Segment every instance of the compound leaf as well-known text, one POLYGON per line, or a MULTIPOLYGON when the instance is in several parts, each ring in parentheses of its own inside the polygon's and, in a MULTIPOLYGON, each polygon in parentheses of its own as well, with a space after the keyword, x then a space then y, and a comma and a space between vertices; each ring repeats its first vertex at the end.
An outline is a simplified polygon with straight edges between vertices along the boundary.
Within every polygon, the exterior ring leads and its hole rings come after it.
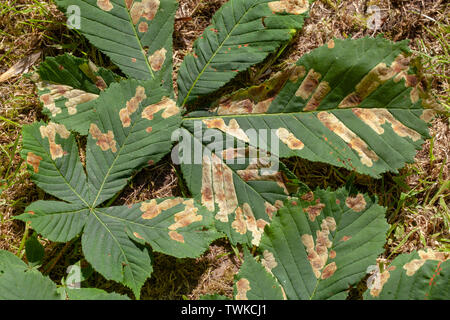
POLYGON ((308 0, 294 1, 287 0, 283 1, 257 0, 230 0, 219 9, 213 17, 211 26, 207 27, 203 34, 194 44, 193 53, 186 56, 180 68, 178 78, 178 88, 179 92, 178 103, 181 106, 196 99, 197 97, 211 93, 220 88, 240 72, 244 71, 249 67, 264 60, 268 55, 276 50, 282 43, 290 40, 297 30, 303 26, 303 13, 307 12, 309 5, 308 0))

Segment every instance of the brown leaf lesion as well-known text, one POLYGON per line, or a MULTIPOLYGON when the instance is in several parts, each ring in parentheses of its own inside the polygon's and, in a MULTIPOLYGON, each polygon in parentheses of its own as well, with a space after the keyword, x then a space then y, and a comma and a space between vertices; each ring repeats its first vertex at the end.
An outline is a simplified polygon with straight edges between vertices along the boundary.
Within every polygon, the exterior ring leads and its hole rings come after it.
POLYGON ((41 160, 43 160, 43 158, 37 155, 32 152, 28 152, 27 157, 27 164, 31 165, 33 167, 34 173, 38 173, 39 171, 39 165, 41 160))
POLYGON ((336 230, 336 223, 333 217, 328 217, 323 219, 321 225, 321 230, 316 230, 316 241, 314 242, 313 236, 309 234, 302 235, 301 240, 307 251, 307 258, 312 268, 314 274, 317 279, 326 279, 332 276, 337 269, 336 263, 332 262, 326 265, 329 258, 336 258, 336 252, 332 250, 330 252, 333 251, 333 257, 330 256, 329 250, 332 246, 332 243, 329 238, 330 231, 336 230))
POLYGON ((145 108, 142 112, 142 118, 149 120, 153 120, 155 114, 162 110, 164 110, 161 115, 161 117, 165 119, 173 116, 179 113, 180 113, 180 109, 176 104, 176 102, 171 99, 167 97, 163 97, 161 101, 155 104, 150 105, 145 108))
POLYGON ((164 48, 161 49, 156 51, 150 56, 148 58, 149 63, 153 71, 160 71, 165 61, 167 52, 168 51, 164 48))
POLYGON ((123 127, 129 127, 131 124, 131 115, 136 112, 139 107, 140 103, 148 96, 146 96, 144 87, 140 86, 139 85, 136 89, 135 97, 134 95, 130 100, 126 102, 126 107, 121 109, 119 112, 119 116, 122 123, 123 127))
POLYGON ((306 12, 308 10, 309 6, 309 1, 307 0, 280 0, 282 1, 277 1, 269 2, 268 5, 270 9, 274 12, 278 13, 282 13, 284 12, 292 14, 299 15, 306 12))
POLYGON ((364 210, 366 208, 367 204, 363 194, 362 193, 358 193, 355 197, 348 196, 345 202, 346 206, 356 212, 360 212, 364 210))
POLYGON ((97 0, 97 6, 101 9, 105 11, 111 11, 113 8, 113 6, 110 0, 97 0))
POLYGON ((43 139, 48 138, 49 144, 50 153, 52 160, 59 158, 66 154, 61 145, 56 143, 56 135, 58 134, 61 138, 66 139, 70 137, 70 133, 64 125, 51 122, 49 122, 47 126, 41 126, 40 129, 41 136, 43 139))
POLYGON ((373 162, 379 160, 378 155, 374 151, 369 149, 368 145, 352 131, 347 127, 333 114, 329 112, 322 111, 317 114, 318 119, 322 122, 323 125, 333 132, 348 144, 348 146, 357 152, 360 158, 361 163, 369 167, 373 167, 373 162))
POLYGON ((287 129, 285 128, 277 128, 276 133, 277 137, 286 145, 287 145, 289 149, 294 150, 302 150, 304 147, 304 143, 297 138, 296 138, 294 134, 287 129))
POLYGON ((242 278, 236 282, 236 285, 237 293, 235 297, 236 300, 248 300, 247 296, 247 292, 251 289, 249 280, 245 278, 242 278))
POLYGON ((295 94, 295 96, 300 97, 305 100, 309 99, 309 98, 314 91, 315 91, 319 84, 319 81, 322 76, 320 73, 314 71, 314 69, 310 69, 308 73, 304 79, 303 80, 295 94))
POLYGON ((116 143, 113 132, 109 129, 107 133, 102 133, 96 124, 92 123, 90 126, 89 132, 94 140, 97 140, 96 145, 100 147, 102 151, 105 151, 110 150, 114 153, 117 152, 116 143))
POLYGON ((134 1, 131 6, 131 1, 126 0, 127 2, 126 4, 128 9, 130 10, 130 14, 133 24, 136 25, 142 17, 147 20, 153 20, 160 6, 160 0, 143 0, 140 2, 134 1))

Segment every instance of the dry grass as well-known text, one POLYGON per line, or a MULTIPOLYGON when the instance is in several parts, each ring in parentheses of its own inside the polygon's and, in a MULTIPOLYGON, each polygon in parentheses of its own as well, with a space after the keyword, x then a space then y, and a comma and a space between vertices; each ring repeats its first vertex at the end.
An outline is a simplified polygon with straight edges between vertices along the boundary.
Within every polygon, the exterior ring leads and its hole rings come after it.
MULTIPOLYGON (((380 34, 392 40, 410 39, 413 50, 424 59, 426 70, 432 77, 432 91, 449 107, 449 7, 443 0, 380 1, 365 1, 317 0, 312 7, 304 28, 281 56, 279 61, 294 62, 302 55, 334 38, 356 38, 380 34), (374 31, 367 28, 367 7, 377 5, 381 10, 382 29, 374 31)), ((450 139, 448 116, 441 116, 432 123, 431 138, 418 153, 414 164, 409 165, 397 175, 386 174, 382 179, 376 180, 356 174, 355 183, 358 188, 378 195, 381 204, 387 207, 389 221, 392 225, 382 260, 392 259, 396 254, 428 246, 449 251, 449 147, 450 139)), ((13 216, 22 213, 25 207, 33 201, 49 197, 31 183, 24 164, 20 159, 20 126, 43 118, 33 84, 25 78, 15 77, 0 85, 0 143, 2 147, 0 158, 0 248, 16 253, 20 250, 25 228, 23 223, 10 220, 13 216)), ((0 11, 0 74, 22 58, 40 49, 44 56, 53 56, 69 51, 78 56, 88 55, 98 65, 112 67, 108 59, 74 31, 70 31, 63 26, 64 16, 51 4, 29 0, 3 0, 0 11)), ((218 293, 231 296, 233 276, 239 270, 240 262, 227 240, 218 240, 211 245, 210 250, 198 259, 177 259, 159 254, 154 254, 154 272, 152 278, 145 284, 142 293, 144 299, 197 299, 201 294, 218 293)), ((182 186, 178 169, 165 160, 152 167, 141 171, 115 200, 114 204, 130 204, 151 198, 182 195, 187 192, 182 186)), ((174 70, 177 71, 184 57, 191 50, 195 40, 209 23, 212 15, 226 0, 180 0, 180 6, 176 16, 174 39, 174 70)), ((345 182, 349 172, 326 165, 295 159, 285 163, 312 188, 341 187, 345 182)), ((67 267, 82 258, 79 240, 66 245, 54 243, 40 239, 46 248, 45 269, 56 282, 65 275, 67 267)), ((88 284, 107 290, 130 294, 129 290, 94 273, 88 284)), ((255 79, 246 75, 242 76, 224 90, 229 90, 255 79)), ((265 78, 284 67, 286 63, 279 63, 265 73, 265 78)), ((174 72, 174 83, 176 88, 176 72, 174 72)))

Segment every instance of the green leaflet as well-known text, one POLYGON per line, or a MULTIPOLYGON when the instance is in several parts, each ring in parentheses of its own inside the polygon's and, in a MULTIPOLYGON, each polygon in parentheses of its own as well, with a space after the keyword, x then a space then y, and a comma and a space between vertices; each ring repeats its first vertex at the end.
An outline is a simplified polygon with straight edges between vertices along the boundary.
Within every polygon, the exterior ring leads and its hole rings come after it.
POLYGON ((43 106, 43 113, 47 115, 52 121, 65 125, 68 130, 73 130, 85 135, 87 134, 89 128, 89 124, 95 117, 94 112, 95 100, 100 92, 106 89, 111 83, 116 82, 119 77, 107 69, 96 67, 92 62, 85 59, 78 58, 68 54, 55 57, 48 57, 42 62, 37 70, 37 74, 31 77, 36 82, 39 96, 43 106))
MULTIPOLYGON (((379 206, 371 199, 363 194, 351 195, 344 189, 340 189, 333 192, 326 190, 319 190, 305 194, 302 198, 287 201, 264 232, 259 249, 262 253, 260 257, 261 263, 265 268, 258 277, 268 277, 262 273, 271 273, 282 287, 287 299, 345 299, 349 286, 355 284, 364 277, 367 267, 375 262, 378 254, 382 252, 388 227, 384 217, 385 209, 379 206)), ((253 292, 258 296, 263 296, 263 292, 253 292)), ((252 288, 251 278, 248 285, 252 288)))
POLYGON ((431 249, 427 249, 409 254, 402 254, 395 258, 392 263, 385 267, 381 274, 377 266, 367 281, 368 290, 364 293, 364 299, 371 300, 441 300, 448 300, 450 289, 450 267, 449 254, 442 252, 435 252, 431 249))
POLYGON ((178 76, 178 87, 179 91, 178 104, 182 106, 201 96, 214 92, 236 76, 240 72, 244 71, 249 67, 264 60, 268 55, 276 50, 281 44, 290 40, 297 30, 303 26, 303 13, 307 12, 309 5, 308 0, 298 1, 290 9, 282 8, 280 1, 260 0, 230 0, 219 9, 213 17, 211 26, 207 27, 201 38, 195 42, 193 53, 186 56, 180 68, 178 76))
POLYGON ((283 300, 283 293, 280 286, 277 282, 273 275, 266 271, 263 265, 257 262, 249 252, 247 248, 244 251, 244 262, 240 269, 239 273, 235 276, 234 293, 234 298, 237 300, 283 300))
POLYGON ((314 161, 321 161, 376 177, 387 171, 395 172, 407 162, 412 162, 416 151, 428 136, 428 126, 424 120, 428 120, 431 110, 424 110, 422 105, 429 106, 430 102, 410 64, 406 42, 393 43, 381 38, 363 38, 356 40, 335 40, 302 57, 289 75, 289 79, 279 93, 274 97, 261 96, 262 100, 251 95, 222 103, 214 109, 216 116, 201 116, 184 119, 183 126, 196 121, 211 122, 222 131, 230 133, 231 123, 235 130, 260 129, 275 130, 279 140, 279 150, 272 148, 269 140, 269 150, 281 157, 299 156, 314 161), (224 122, 219 127, 219 121, 224 122))
POLYGON ((32 173, 32 179, 45 191, 64 201, 38 201, 31 204, 17 219, 30 222, 33 229, 52 241, 68 241, 82 232, 83 253, 90 264, 107 278, 124 283, 133 290, 135 296, 139 298, 140 289, 152 271, 151 252, 144 244, 149 243, 155 250, 181 257, 194 257, 200 255, 219 234, 214 231, 208 231, 212 225, 211 214, 191 199, 171 198, 143 203, 130 207, 100 208, 101 204, 112 197, 123 188, 136 170, 160 160, 172 148, 171 134, 181 123, 180 110, 168 96, 166 91, 152 81, 128 80, 113 84, 95 100, 95 118, 89 125, 86 152, 86 174, 78 155, 78 147, 74 137, 62 124, 39 122, 23 128, 24 143, 22 153, 32 173))
POLYGON ((87 37, 90 42, 106 54, 128 77, 142 80, 153 79, 162 83, 165 88, 172 92, 172 37, 175 12, 178 5, 177 0, 144 0, 140 1, 110 0, 99 1, 95 0, 56 0, 57 5, 65 11, 69 18, 78 18, 72 16, 75 11, 68 10, 70 6, 78 6, 80 14, 79 19, 81 33, 87 37))

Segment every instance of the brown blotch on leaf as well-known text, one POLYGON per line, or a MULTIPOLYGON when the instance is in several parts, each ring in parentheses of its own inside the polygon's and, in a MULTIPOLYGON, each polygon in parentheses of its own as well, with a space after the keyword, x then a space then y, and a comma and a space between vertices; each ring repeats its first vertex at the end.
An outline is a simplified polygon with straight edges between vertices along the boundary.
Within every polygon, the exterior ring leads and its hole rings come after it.
POLYGON ((353 237, 350 236, 344 236, 339 240, 344 242, 349 240, 353 237))
POLYGON ((161 49, 156 51, 153 54, 147 58, 153 71, 160 71, 165 61, 166 57, 167 50, 164 48, 161 49))
POLYGON ((209 210, 207 211, 213 212, 215 208, 213 195, 212 174, 212 166, 211 159, 207 156, 203 156, 202 165, 202 175, 201 198, 201 203, 209 210))
POLYGON ((308 207, 303 209, 304 212, 308 213, 308 218, 309 216, 310 221, 314 222, 317 216, 319 216, 322 210, 325 206, 325 204, 321 203, 318 204, 309 206, 308 207))
POLYGON ((336 257, 336 251, 332 250, 331 250, 329 254, 329 256, 332 260, 333 259, 336 257))
POLYGON ((236 285, 237 293, 235 297, 236 300, 248 300, 247 296, 247 292, 251 289, 250 287, 250 283, 247 279, 243 278, 242 278, 236 282, 236 285))
POLYGON ((148 31, 148 24, 145 22, 140 22, 138 26, 138 31, 142 33, 144 33, 148 31))
MULTIPOLYGON (((153 20, 158 10, 160 5, 160 1, 158 0, 142 0, 142 2, 137 2, 135 1, 131 7, 130 11, 130 15, 132 19, 133 24, 135 25, 139 21, 141 17, 146 19, 149 20, 153 20)), ((127 6, 128 8, 128 4, 127 2, 127 6)))
POLYGON ((436 117, 436 113, 435 111, 430 109, 427 109, 423 111, 421 116, 420 117, 423 121, 428 122, 428 123, 436 117))
POLYGON ((394 132, 401 137, 408 137, 415 141, 419 140, 422 137, 419 133, 407 127, 394 117, 388 110, 379 108, 370 109, 360 108, 353 108, 352 112, 367 125, 373 129, 377 134, 383 134, 385 129, 381 126, 387 122, 390 123, 394 132))
POLYGON ((321 74, 320 74, 316 72, 312 69, 311 68, 307 75, 302 82, 295 94, 295 96, 303 98, 305 100, 307 100, 316 89, 319 84, 319 79, 321 78, 321 74))
POLYGON ((132 5, 134 0, 125 0, 125 3, 128 10, 130 9, 132 5))
POLYGON ((212 118, 214 119, 209 119, 203 120, 203 123, 208 127, 206 128, 214 129, 218 129, 240 140, 247 142, 251 141, 245 133, 240 127, 238 123, 235 119, 231 119, 228 124, 227 126, 222 118, 212 118))
POLYGON ((307 0, 280 0, 282 1, 277 1, 269 2, 268 5, 272 12, 280 13, 284 13, 283 12, 292 14, 299 15, 307 11, 309 7, 309 1, 307 0))
POLYGON ((147 106, 142 112, 142 118, 144 118, 148 120, 153 120, 155 114, 161 110, 164 110, 161 115, 161 117, 165 119, 173 116, 179 113, 180 109, 177 107, 176 102, 169 98, 165 97, 163 97, 161 101, 155 104, 147 106))
POLYGON ((421 250, 420 249, 418 253, 420 257, 420 259, 414 259, 407 263, 403 266, 403 269, 406 270, 406 275, 408 276, 412 276, 424 265, 426 261, 431 260, 433 260, 443 262, 449 259, 450 258, 450 254, 445 252, 436 252, 431 249, 427 249, 427 251, 421 250))
POLYGON ((145 239, 138 233, 136 232, 133 232, 133 235, 137 238, 143 240, 145 239))
POLYGON ((275 259, 274 254, 267 250, 264 250, 263 255, 263 259, 261 260, 261 264, 264 266, 267 271, 268 272, 272 274, 272 269, 276 267, 278 264, 275 259))
POLYGON ((184 199, 182 198, 176 198, 172 199, 169 199, 165 200, 158 204, 156 200, 154 199, 153 199, 149 202, 143 202, 141 205, 140 209, 143 213, 141 217, 144 219, 152 219, 156 217, 163 211, 169 210, 173 207, 177 206, 178 204, 183 203, 184 199))
MULTIPOLYGON (((98 95, 90 93, 86 93, 86 92, 79 90, 75 89, 73 90, 67 91, 63 96, 68 99, 65 103, 65 105, 69 114, 69 115, 73 115, 77 113, 77 109, 76 107, 80 104, 82 104, 98 98, 98 95)), ((105 83, 105 87, 106 89, 106 85, 105 83)))
POLYGON ((62 148, 60 144, 56 144, 55 139, 56 141, 56 134, 58 134, 61 138, 66 139, 70 137, 70 132, 66 129, 64 125, 51 122, 46 126, 41 126, 40 129, 41 136, 43 139, 48 137, 51 158, 54 160, 62 157, 65 153, 62 148))
POLYGON ((27 157, 27 163, 33 167, 34 173, 38 173, 39 171, 39 166, 40 162, 43 158, 34 154, 33 152, 28 152, 27 157))
POLYGON ((356 197, 347 197, 345 202, 346 206, 356 212, 360 212, 364 210, 366 208, 366 204, 367 205, 363 195, 364 194, 358 193, 356 197))
POLYGON ((299 78, 300 79, 304 77, 306 73, 305 67, 303 66, 295 66, 295 68, 293 68, 290 74, 289 79, 292 82, 297 82, 299 78))
MULTIPOLYGON (((168 230, 174 231, 180 228, 186 227, 193 223, 198 222, 203 220, 203 216, 197 214, 198 208, 194 204, 194 200, 192 199, 182 201, 185 206, 184 210, 179 212, 174 215, 174 221, 176 222, 169 226, 168 230)), ((162 210, 168 210, 163 207, 162 210)), ((168 203, 168 205, 172 205, 172 203, 168 203)), ((179 201, 178 199, 173 199, 179 201)))
POLYGON ((243 212, 241 208, 239 207, 238 207, 235 212, 235 219, 232 223, 232 227, 236 232, 240 234, 245 234, 247 231, 247 227, 244 218, 243 212))
POLYGON ((176 241, 179 242, 183 243, 185 242, 184 239, 183 235, 182 235, 179 233, 175 231, 171 231, 168 233, 171 239, 176 241))
POLYGON ((321 81, 313 95, 304 108, 303 111, 313 111, 317 109, 322 101, 325 97, 330 91, 331 89, 327 81, 321 81))
POLYGON ((281 128, 277 129, 276 134, 280 140, 290 148, 290 149, 295 150, 300 150, 304 148, 304 143, 295 137, 295 135, 285 128, 281 128))
POLYGON ((110 130, 106 133, 105 134, 101 132, 97 125, 92 123, 90 126, 89 132, 94 140, 97 140, 96 144, 100 147, 102 151, 106 151, 110 149, 113 153, 117 152, 116 143, 113 132, 110 130))
POLYGON ((366 143, 347 127, 332 113, 322 111, 318 113, 317 117, 328 129, 332 131, 347 143, 352 149, 356 151, 361 159, 361 163, 369 167, 373 167, 373 161, 377 161, 379 158, 376 153, 372 150, 370 150, 366 143))
POLYGON ((314 193, 311 191, 308 192, 301 196, 301 199, 305 201, 312 202, 314 199, 314 193))
POLYGON ((336 263, 334 262, 331 263, 325 266, 322 272, 321 279, 326 279, 330 277, 334 274, 337 269, 336 263))
POLYGON ((218 115, 246 114, 258 114, 265 113, 268 109, 270 105, 274 98, 269 98, 265 100, 255 103, 250 99, 246 98, 246 99, 234 101, 225 101, 222 103, 220 103, 216 111, 218 115))
POLYGON ((109 11, 113 9, 113 5, 112 5, 110 0, 97 0, 97 6, 101 9, 105 11, 109 11))
POLYGON ((306 249, 308 255, 307 257, 309 261, 312 268, 313 272, 318 280, 321 276, 322 272, 327 272, 326 276, 331 276, 331 270, 334 274, 333 267, 328 267, 328 269, 321 271, 324 267, 328 259, 328 249, 332 247, 332 243, 329 239, 330 231, 334 231, 336 228, 336 223, 333 217, 328 217, 322 221, 321 226, 321 230, 316 230, 316 242, 314 246, 314 240, 312 236, 308 234, 302 235, 301 239, 306 249))
POLYGON ((131 115, 135 112, 136 112, 139 107, 140 103, 148 96, 146 96, 144 87, 140 86, 137 86, 135 96, 130 99, 130 100, 126 102, 126 106, 119 111, 119 116, 122 123, 123 127, 129 127, 131 124, 131 115))
POLYGON ((327 42, 327 46, 329 49, 333 49, 335 47, 335 43, 333 39, 331 39, 327 42))

